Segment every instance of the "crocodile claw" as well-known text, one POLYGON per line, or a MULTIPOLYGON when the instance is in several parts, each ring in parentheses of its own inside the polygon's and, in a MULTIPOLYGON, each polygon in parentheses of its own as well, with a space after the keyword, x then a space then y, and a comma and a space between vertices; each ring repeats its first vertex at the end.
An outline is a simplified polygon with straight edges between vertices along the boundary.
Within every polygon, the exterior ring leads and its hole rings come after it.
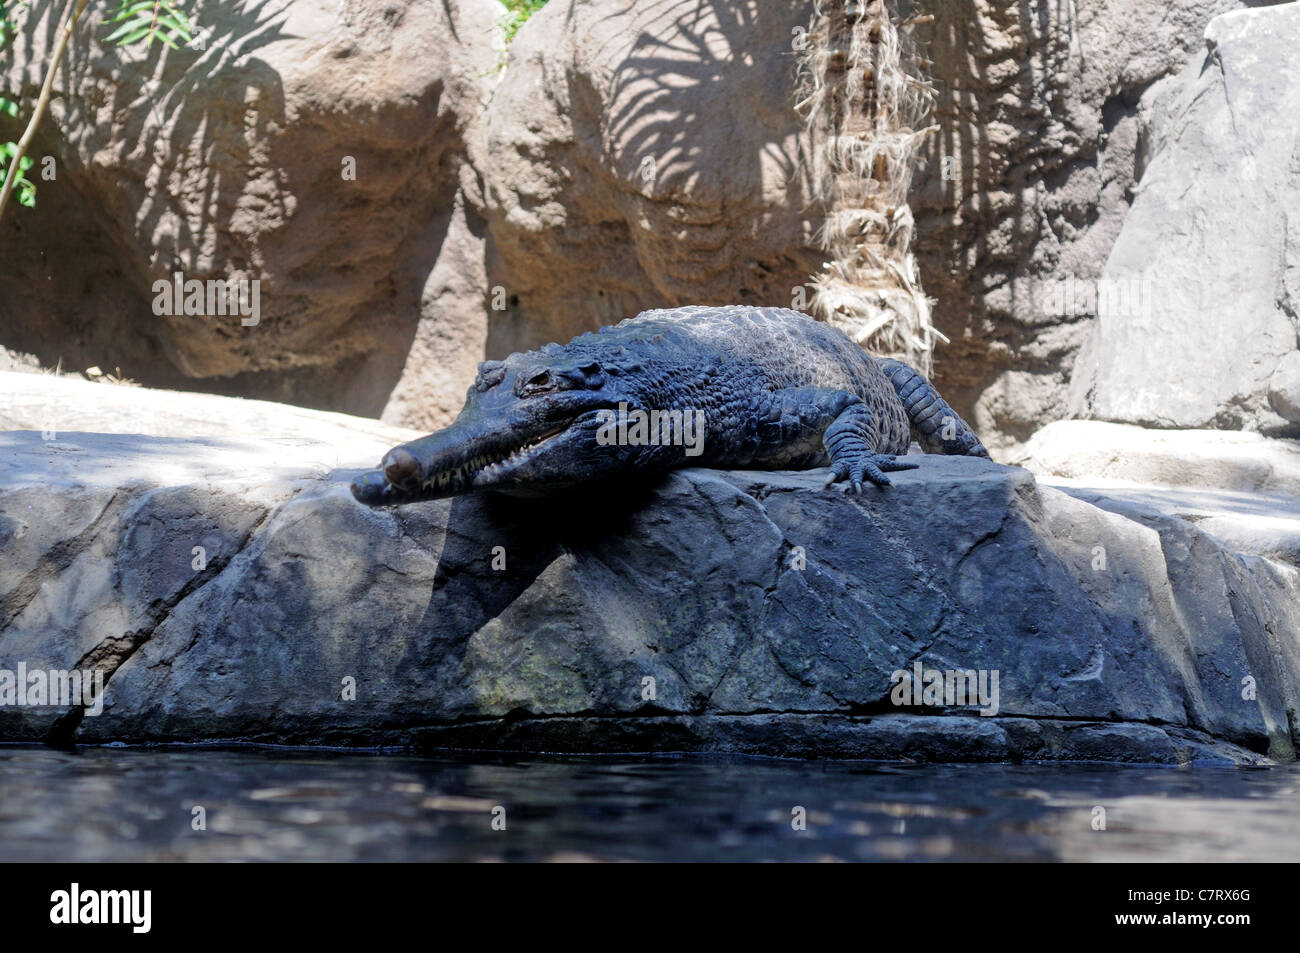
POLYGON ((894 485, 884 472, 916 469, 920 466, 917 462, 899 461, 894 455, 886 454, 861 455, 852 461, 841 459, 832 464, 830 473, 823 486, 828 487, 835 483, 847 481, 846 492, 862 493, 864 479, 879 487, 888 487, 894 485))

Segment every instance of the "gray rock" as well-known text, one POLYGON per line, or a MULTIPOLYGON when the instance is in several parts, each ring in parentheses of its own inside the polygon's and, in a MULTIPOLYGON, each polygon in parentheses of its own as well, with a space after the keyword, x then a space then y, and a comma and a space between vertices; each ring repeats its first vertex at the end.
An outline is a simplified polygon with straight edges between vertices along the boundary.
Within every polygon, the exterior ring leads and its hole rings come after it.
POLYGON ((1300 5, 1294 4, 1232 12, 1215 18, 1206 29, 1206 52, 1196 55, 1184 71, 1168 124, 1104 270, 1106 285, 1121 291, 1099 314, 1093 333, 1076 366, 1071 399, 1076 414, 1107 420, 1161 427, 1246 429, 1295 434, 1295 421, 1287 417, 1290 373, 1279 364, 1295 360, 1300 302, 1300 232, 1290 210, 1300 204, 1300 178, 1294 144, 1300 131, 1300 67, 1293 54, 1293 38, 1300 34, 1300 5))
POLYGON ((1093 421, 1061 421, 1047 426, 1033 436, 1014 459, 1045 483, 1062 488, 1073 495, 1112 508, 1127 504, 1140 510, 1152 510, 1191 522, 1238 553, 1268 556, 1300 566, 1300 441, 1267 438, 1255 433, 1203 430, 1150 430, 1134 426, 1093 421))
POLYGON ((78 377, 0 370, 0 430, 36 430, 56 442, 60 434, 76 432, 137 434, 158 437, 185 437, 199 432, 208 437, 244 437, 250 434, 310 441, 319 446, 332 446, 335 467, 342 461, 377 463, 390 447, 422 435, 418 431, 351 416, 264 401, 91 382, 78 377))
POLYGON ((1282 358, 1270 379, 1268 397, 1269 404, 1280 416, 1293 423, 1300 423, 1300 351, 1293 351, 1282 358))
POLYGON ((1121 485, 1136 484, 1300 497, 1300 441, 1266 438, 1256 433, 1209 430, 1161 430, 1097 421, 1056 421, 1039 430, 1012 459, 1042 478, 1074 478, 1098 480, 1097 485, 1121 485))
POLYGON ((810 12, 804 0, 747 1, 730 8, 676 0, 648 5, 595 0, 550 3, 526 23, 511 45, 505 75, 468 142, 470 161, 482 180, 481 200, 490 238, 489 283, 507 290, 506 309, 487 311, 489 356, 496 357, 611 324, 650 308, 700 304, 748 304, 790 307, 795 290, 821 268, 822 257, 810 244, 819 222, 800 168, 800 151, 809 147, 794 102, 794 30, 808 26, 810 12))
MULTIPOLYGON (((654 484, 619 484, 545 502, 471 496, 388 511, 361 508, 346 491, 351 469, 321 472, 330 447, 273 443, 68 435, 50 444, 34 433, 0 435, 0 666, 68 668, 93 658, 110 671, 105 710, 74 728, 79 742, 242 741, 594 751, 709 750, 788 756, 966 760, 1061 759, 1155 761, 1290 759, 1296 738, 1290 719, 1300 697, 1300 586, 1294 566, 1233 552, 1190 523, 1154 512, 1118 513, 1037 484, 1027 471, 972 458, 924 457, 889 490, 858 498, 820 488, 822 474, 684 470, 654 484), (982 717, 978 705, 896 706, 891 675, 919 663, 926 669, 998 672, 997 713, 982 717), (193 546, 210 548, 206 569, 193 568, 193 546)), ((56 711, 0 708, 0 740, 49 738, 56 711)))
POLYGON ((1183 69, 1213 16, 1258 3, 1233 0, 1169 0, 1157 4, 1120 0, 1077 0, 1069 3, 929 3, 924 9, 936 19, 916 30, 934 64, 940 133, 930 140, 926 168, 916 176, 911 200, 916 219, 917 256, 926 293, 937 299, 936 322, 953 343, 936 351, 936 383, 996 453, 1025 440, 1047 422, 1065 416, 1072 368, 1096 312, 1088 300, 1149 167, 1168 79, 1183 69), (1055 288, 1072 288, 1068 302, 1056 301, 1055 288))

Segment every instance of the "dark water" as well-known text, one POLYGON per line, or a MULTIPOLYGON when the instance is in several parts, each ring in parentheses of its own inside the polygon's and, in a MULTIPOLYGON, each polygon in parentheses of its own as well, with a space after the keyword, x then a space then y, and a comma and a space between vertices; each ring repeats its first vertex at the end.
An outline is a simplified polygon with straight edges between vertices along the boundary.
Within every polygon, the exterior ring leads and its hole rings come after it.
POLYGON ((1216 860, 1296 860, 1300 852, 1300 767, 1251 769, 1075 766, 946 766, 821 763, 705 758, 432 758, 387 754, 248 749, 85 749, 65 753, 38 747, 0 748, 0 861, 467 860, 801 861, 824 860, 1216 860), (206 808, 206 830, 192 830, 193 806, 206 808), (793 808, 806 809, 807 830, 792 829, 793 808), (504 806, 506 830, 492 830, 493 808, 504 806), (1106 830, 1093 830, 1096 807, 1104 808, 1106 830))

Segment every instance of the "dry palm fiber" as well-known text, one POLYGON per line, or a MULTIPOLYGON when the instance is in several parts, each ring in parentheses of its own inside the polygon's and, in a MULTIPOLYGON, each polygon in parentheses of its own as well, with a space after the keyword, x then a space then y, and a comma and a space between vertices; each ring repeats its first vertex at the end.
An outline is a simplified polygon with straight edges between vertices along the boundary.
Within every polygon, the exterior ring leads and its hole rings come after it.
POLYGON ((813 24, 802 53, 800 103, 813 143, 810 172, 816 195, 827 211, 818 241, 831 258, 813 279, 812 315, 843 329, 868 350, 901 358, 929 374, 935 339, 946 340, 931 323, 931 303, 923 293, 911 249, 913 218, 907 202, 917 149, 933 127, 924 127, 933 103, 932 89, 922 78, 922 64, 904 32, 910 24, 900 22, 895 0, 815 0, 813 24))

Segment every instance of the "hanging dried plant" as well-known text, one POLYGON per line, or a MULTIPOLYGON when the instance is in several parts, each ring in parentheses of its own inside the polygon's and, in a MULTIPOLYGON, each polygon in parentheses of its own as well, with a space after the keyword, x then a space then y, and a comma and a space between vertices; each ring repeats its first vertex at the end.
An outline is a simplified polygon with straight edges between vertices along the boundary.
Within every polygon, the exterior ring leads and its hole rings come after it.
POLYGON ((924 18, 902 23, 894 0, 814 0, 814 18, 800 64, 800 110, 806 120, 813 145, 811 179, 827 217, 817 239, 831 258, 813 279, 812 314, 843 329, 869 351, 903 358, 929 374, 935 340, 947 340, 931 323, 931 303, 921 289, 912 251, 913 218, 907 201, 917 152, 926 136, 937 127, 925 125, 933 105, 933 93, 906 30, 924 18))

